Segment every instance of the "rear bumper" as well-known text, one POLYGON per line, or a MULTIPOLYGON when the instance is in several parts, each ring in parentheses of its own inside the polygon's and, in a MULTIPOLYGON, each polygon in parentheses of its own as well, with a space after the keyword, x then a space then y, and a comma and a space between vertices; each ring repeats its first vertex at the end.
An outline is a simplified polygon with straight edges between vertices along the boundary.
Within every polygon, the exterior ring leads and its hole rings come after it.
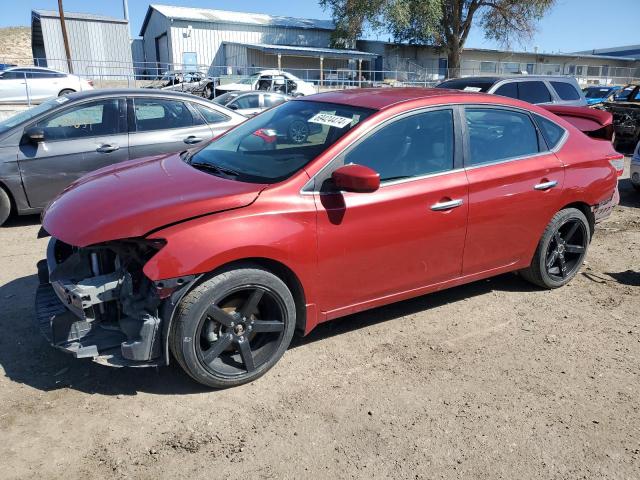
POLYGON ((620 197, 617 185, 613 194, 610 198, 591 207, 592 211, 594 215, 595 223, 598 223, 608 218, 611 214, 615 206, 619 205, 620 197))

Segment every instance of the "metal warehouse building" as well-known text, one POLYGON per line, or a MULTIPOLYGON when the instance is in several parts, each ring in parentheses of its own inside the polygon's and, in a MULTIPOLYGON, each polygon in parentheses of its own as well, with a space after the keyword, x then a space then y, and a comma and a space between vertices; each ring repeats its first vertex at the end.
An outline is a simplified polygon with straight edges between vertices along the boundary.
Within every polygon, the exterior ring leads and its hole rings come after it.
MULTIPOLYGON (((72 61, 73 73, 93 77, 113 77, 132 74, 132 60, 128 22, 122 19, 97 15, 68 12, 64 15, 72 61)), ((55 11, 33 10, 31 23, 32 37, 32 51, 35 64, 63 71, 68 70, 59 13, 55 11)))
POLYGON ((362 68, 370 68, 368 64, 378 55, 354 50, 329 49, 330 39, 335 26, 329 21, 216 10, 158 5, 150 5, 143 23, 140 34, 143 39, 144 59, 135 58, 137 66, 143 61, 157 72, 173 69, 182 69, 191 66, 205 66, 212 75, 229 74, 248 74, 259 67, 282 68, 307 78, 319 78, 319 68, 334 69, 352 67, 367 62, 362 68))

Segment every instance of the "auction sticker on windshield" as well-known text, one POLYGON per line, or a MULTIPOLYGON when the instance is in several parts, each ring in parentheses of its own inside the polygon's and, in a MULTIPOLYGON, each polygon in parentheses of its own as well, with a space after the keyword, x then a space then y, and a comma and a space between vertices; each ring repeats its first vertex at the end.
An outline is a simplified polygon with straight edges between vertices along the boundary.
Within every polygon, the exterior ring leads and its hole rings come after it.
POLYGON ((343 128, 352 123, 352 118, 344 117, 327 113, 318 113, 309 119, 308 122, 320 124, 325 125, 332 127, 343 128))

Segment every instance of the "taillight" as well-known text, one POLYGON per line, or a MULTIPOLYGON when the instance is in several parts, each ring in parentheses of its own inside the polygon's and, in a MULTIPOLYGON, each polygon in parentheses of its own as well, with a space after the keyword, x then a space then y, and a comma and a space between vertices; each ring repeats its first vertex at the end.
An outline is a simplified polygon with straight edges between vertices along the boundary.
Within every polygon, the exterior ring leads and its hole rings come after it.
POLYGON ((616 171, 617 175, 617 176, 621 176, 623 174, 624 168, 624 155, 620 154, 614 154, 616 155, 611 155, 607 157, 609 161, 616 171))
POLYGON ((259 129, 254 132, 253 135, 255 135, 261 138, 267 143, 272 143, 276 141, 277 139, 277 133, 275 130, 271 129, 259 129))
POLYGON ((91 86, 93 87, 94 85, 94 81, 92 80, 87 80, 87 83, 91 86))

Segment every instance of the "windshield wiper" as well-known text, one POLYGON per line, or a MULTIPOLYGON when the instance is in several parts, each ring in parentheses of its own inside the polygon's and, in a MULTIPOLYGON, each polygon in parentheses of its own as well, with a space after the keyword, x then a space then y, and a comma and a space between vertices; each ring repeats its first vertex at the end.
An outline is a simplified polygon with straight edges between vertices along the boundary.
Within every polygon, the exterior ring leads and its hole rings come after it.
POLYGON ((220 176, 228 178, 234 178, 240 176, 240 173, 228 168, 204 162, 191 162, 190 165, 197 168, 210 171, 220 176))

